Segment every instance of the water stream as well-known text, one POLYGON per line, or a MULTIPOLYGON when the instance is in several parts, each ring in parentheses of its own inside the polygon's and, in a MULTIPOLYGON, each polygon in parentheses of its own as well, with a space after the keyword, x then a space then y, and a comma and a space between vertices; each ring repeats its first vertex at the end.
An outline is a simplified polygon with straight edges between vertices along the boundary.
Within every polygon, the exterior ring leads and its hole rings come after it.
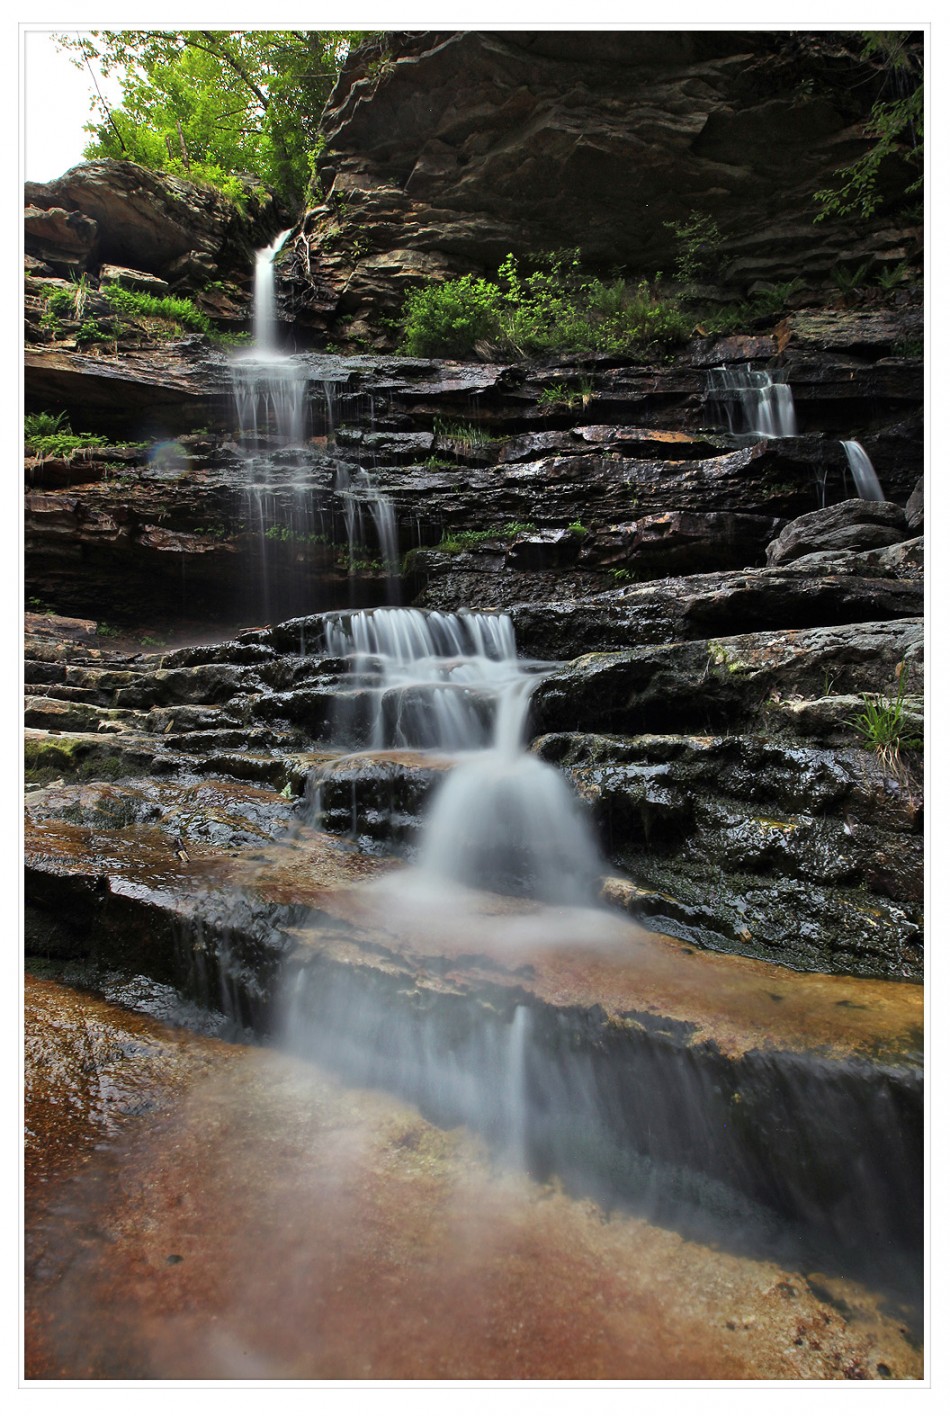
POLYGON ((754 434, 761 437, 795 437, 798 431, 792 389, 786 382, 775 379, 769 370, 755 369, 747 364, 742 366, 724 366, 711 369, 708 375, 708 394, 727 423, 730 432, 754 434))
POLYGON ((399 568, 398 529, 392 504, 378 489, 370 469, 337 452, 333 438, 338 419, 339 383, 324 372, 314 374, 308 356, 284 353, 277 310, 275 261, 289 232, 284 232, 256 256, 251 345, 231 359, 231 376, 237 431, 236 445, 245 467, 244 523, 256 542, 259 573, 254 597, 257 614, 266 620, 314 608, 306 600, 310 579, 305 570, 320 547, 329 572, 334 569, 334 548, 345 546, 351 583, 359 570, 372 566, 385 580, 389 599, 395 599, 399 568), (319 448, 311 441, 315 435, 322 440, 319 448), (277 594, 277 582, 282 581, 283 595, 277 594))
POLYGON ((842 442, 858 497, 865 500, 878 501, 886 500, 872 463, 865 450, 859 442, 852 440, 842 442))
MULTIPOLYGON (((242 1164, 265 1176, 266 1208, 281 1216, 280 1235, 297 1237, 298 1211, 275 1201, 287 1138, 273 1135, 272 1118, 283 1105, 306 1142, 291 1205, 300 1206, 299 1215, 330 1217, 296 1256, 294 1323, 309 1322, 314 1282, 334 1284, 333 1308, 359 1307, 359 1289, 343 1290, 332 1259, 339 1246, 361 1243, 374 1214, 350 1211, 333 1197, 371 1194, 351 1181, 369 1156, 381 1195, 394 1176, 425 1210, 431 1174, 420 1146, 458 1145, 458 1127, 488 1143, 487 1178, 477 1204, 460 1205, 444 1224, 436 1255, 448 1254, 463 1275, 444 1309, 453 1320, 478 1293, 459 1260, 459 1236, 497 1214, 498 1172, 532 1188, 532 1204, 593 1199, 608 1237, 636 1217, 735 1257, 799 1267, 802 1274, 847 1273, 911 1311, 919 1288, 919 1138, 910 1083, 900 1067, 836 1051, 843 1007, 860 1020, 885 1010, 874 983, 830 979, 786 982, 784 972, 751 960, 699 954, 603 906, 600 893, 606 870, 581 805, 560 772, 528 751, 532 690, 550 666, 518 658, 514 627, 506 613, 426 612, 392 603, 374 609, 329 609, 324 603, 303 607, 320 618, 318 642, 302 633, 298 657, 325 660, 335 702, 323 738, 310 745, 330 764, 316 767, 293 834, 235 867, 225 904, 223 891, 187 922, 194 975, 231 1016, 241 1018, 248 996, 265 992, 257 970, 277 957, 272 1034, 282 1044, 281 1066, 304 1057, 327 1092, 318 1108, 297 1076, 277 1093, 264 1088, 254 1113, 270 1165, 233 1140, 242 1164), (313 884, 304 864, 307 849, 326 851, 322 794, 328 773, 344 760, 372 769, 379 764, 442 778, 427 797, 421 830, 399 864, 313 884), (365 1088, 385 1094, 385 1126, 365 1088), (388 1120, 393 1099, 416 1110, 388 1120)), ((305 561, 342 538, 352 566, 372 539, 385 569, 389 600, 398 599, 399 527, 371 469, 335 445, 338 383, 320 377, 309 358, 282 353, 274 294, 274 261, 283 237, 259 256, 255 278, 254 344, 233 362, 238 444, 247 472, 247 518, 260 541, 260 612, 276 603, 276 542, 290 542, 305 561)), ((749 368, 712 370, 710 388, 734 430, 768 437, 795 436, 791 388, 749 368)), ((387 1235, 364 1247, 375 1270, 399 1237, 402 1271, 416 1229, 387 1217, 387 1235)), ((180 1262, 178 1174, 171 1180, 166 1263, 180 1262)), ((237 1118, 253 1094, 254 1066, 226 1100, 237 1118)), ((351 1370, 367 1342, 357 1335, 331 1376, 351 1370)), ((218 1093, 207 1104, 211 1120, 191 1129, 202 1137, 218 1120, 218 1093)), ((333 843, 347 861, 361 854, 358 841, 333 843)), ((231 1216, 227 1195, 214 1213, 231 1216)))
MULTIPOLYGON (((731 433, 771 438, 797 436, 798 428, 792 389, 788 383, 774 377, 769 370, 755 369, 747 365, 721 366, 709 370, 707 377, 707 396, 713 404, 720 422, 725 422, 731 433)), ((886 500, 872 463, 861 443, 853 440, 841 440, 857 497, 867 500, 886 500)), ((822 504, 825 505, 825 482, 828 474, 826 469, 818 481, 822 504)))

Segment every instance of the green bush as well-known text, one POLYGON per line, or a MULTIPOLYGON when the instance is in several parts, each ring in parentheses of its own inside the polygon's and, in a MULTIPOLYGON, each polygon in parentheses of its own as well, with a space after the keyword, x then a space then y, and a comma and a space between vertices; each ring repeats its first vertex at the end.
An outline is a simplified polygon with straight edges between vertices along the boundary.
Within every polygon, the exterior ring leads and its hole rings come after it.
POLYGON ((649 281, 641 281, 633 287, 618 277, 608 282, 584 273, 576 252, 548 254, 534 259, 534 268, 523 274, 516 257, 509 255, 498 270, 498 283, 470 276, 424 287, 409 294, 402 313, 403 347, 408 354, 456 358, 473 353, 478 342, 488 343, 504 353, 526 356, 555 352, 627 354, 685 341, 692 327, 676 301, 662 298, 649 281))
POLYGON ((493 283, 466 274, 456 280, 430 285, 411 292, 405 302, 402 319, 405 351, 410 354, 444 357, 460 357, 472 351, 477 342, 496 338, 499 331, 501 292, 493 283))
POLYGON ((672 232, 675 256, 674 275, 679 282, 688 283, 715 276, 721 267, 723 238, 716 221, 706 213, 693 211, 685 221, 663 223, 672 232))

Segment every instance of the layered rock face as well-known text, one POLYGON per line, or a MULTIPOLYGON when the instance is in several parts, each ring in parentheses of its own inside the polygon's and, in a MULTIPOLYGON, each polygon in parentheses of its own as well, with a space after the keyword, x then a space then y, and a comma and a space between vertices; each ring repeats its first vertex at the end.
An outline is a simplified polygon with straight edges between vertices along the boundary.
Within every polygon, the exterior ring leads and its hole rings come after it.
MULTIPOLYGON (((445 767, 404 758, 345 760, 328 769, 347 672, 326 647, 317 611, 410 600, 426 611, 487 610, 510 613, 522 653, 550 664, 533 696, 535 750, 573 781, 615 880, 606 889, 614 902, 690 943, 783 961, 800 968, 919 978, 921 961, 922 440, 919 306, 880 298, 869 308, 802 309, 748 336, 701 337, 656 363, 599 356, 534 365, 305 353, 292 364, 302 400, 298 446, 286 449, 267 420, 251 436, 234 399, 243 365, 199 334, 157 343, 153 329, 135 321, 110 347, 79 348, 69 325, 50 336, 39 317, 48 283, 33 270, 27 402, 108 439, 107 446, 27 459, 27 598, 37 614, 27 675, 30 754, 37 782, 158 773, 175 778, 219 774, 264 792, 305 793, 309 762, 321 761, 324 824, 367 845, 413 853, 426 801, 445 767), (723 392, 775 380, 795 404, 795 436, 736 431, 742 395, 723 392), (887 501, 859 496, 842 443, 858 436, 874 464, 887 501), (893 712, 899 698, 902 732, 890 753, 859 729, 868 700, 893 712), (291 627, 222 640, 226 629, 291 617, 291 627), (89 622, 58 647, 50 610, 89 622), (220 641, 206 649, 170 649, 193 637, 220 641), (393 543, 379 539, 384 508, 393 543)), ((152 269, 118 278, 146 284, 174 272, 165 180, 136 179, 119 164, 108 185, 133 185, 165 254, 132 241, 150 222, 126 216, 96 250, 152 269)), ((99 189, 96 164, 56 187, 64 202, 99 189)), ((225 224, 212 222, 204 236, 224 250, 225 224)), ((194 251, 197 227, 174 240, 194 251)), ((495 36, 470 38, 491 55, 495 36)))
POLYGON ((849 261, 887 264, 919 254, 915 232, 890 219, 835 229, 816 223, 815 190, 835 184, 834 173, 865 151, 862 124, 880 83, 870 70, 856 81, 854 37, 730 32, 465 32, 394 34, 355 53, 331 97, 327 115, 327 149, 319 168, 327 201, 306 215, 284 268, 286 301, 300 323, 342 338, 385 340, 381 317, 396 314, 407 290, 423 281, 473 270, 492 274, 509 251, 521 256, 554 248, 578 248, 586 263, 635 275, 671 269, 671 226, 698 212, 715 219, 723 233, 724 283, 743 297, 757 283, 802 278, 809 286, 825 287, 846 243, 849 261))
POLYGON ((216 280, 245 277, 253 264, 253 251, 273 236, 286 216, 267 189, 249 182, 246 213, 217 191, 125 161, 102 159, 79 164, 51 183, 25 183, 25 252, 48 269, 47 275, 95 271, 105 262, 166 278, 181 289, 194 290, 216 280))
MULTIPOLYGON (((26 947, 47 969, 144 1008, 147 996, 182 1021, 282 1038, 359 1090, 416 1103, 441 1137, 472 1130, 603 1229, 606 1207, 629 1207, 675 1236, 684 1289, 719 1293, 725 1280, 697 1267, 698 1241, 781 1266, 781 1322, 749 1358, 752 1319, 715 1318, 748 1364, 726 1375, 914 1376, 922 1246, 924 490, 921 302, 908 288, 828 301, 815 292, 832 265, 914 255, 881 225, 851 241, 845 228, 814 227, 809 203, 822 175, 858 151, 848 98, 833 94, 839 41, 719 33, 390 36, 388 51, 364 52, 340 82, 323 210, 308 213, 280 259, 287 329, 300 347, 317 328, 345 333, 341 350, 281 356, 130 316, 88 342, 80 320, 100 318, 97 280, 144 291, 187 290, 223 325, 245 318, 252 261, 217 201, 120 164, 95 164, 29 195, 26 408, 55 425, 65 414, 86 444, 27 448, 26 547, 26 947), (735 287, 787 275, 793 259, 813 283, 808 303, 721 339, 700 331, 674 350, 636 356, 454 361, 352 351, 354 331, 385 345, 392 332, 374 322, 424 275, 491 265, 507 250, 574 241, 603 263, 649 269, 668 250, 666 225, 698 209, 718 214, 735 287), (439 825, 443 788, 526 776, 556 787, 520 816, 516 795, 455 813, 454 834, 439 825), (533 892, 521 865, 531 846, 584 894, 533 892), (854 1334, 884 1294, 901 1342, 878 1346, 854 1334), (432 888, 432 835, 450 837, 463 871, 432 888), (460 625, 510 677, 473 677, 460 625), (843 444, 859 439, 884 493, 873 500, 843 444), (436 702, 466 731, 426 736, 436 702), (783 432, 755 404, 781 394, 783 432), (570 857, 556 856, 554 830, 574 825, 570 857)), ((181 1224, 181 1184, 231 1217, 232 1171, 169 1170, 167 1229, 156 1224, 155 1163, 128 1185, 131 1261, 149 1331, 181 1224)), ((393 1155, 413 1192, 443 1182, 426 1164, 422 1123, 399 1119, 372 1146, 328 1120, 349 1158, 353 1144, 392 1200, 393 1155)), ((93 1057, 98 1107, 117 1067, 134 1084, 161 1062, 134 1043, 109 1045, 100 1008, 93 1057)), ((35 1227, 30 1325, 41 1371, 54 1228, 35 1227)), ((387 1233, 356 1232, 376 1292, 379 1255, 404 1221, 360 1190, 387 1233)), ((38 1058, 51 1094, 37 1124, 65 1143, 56 1048, 38 1058)), ((260 1147, 237 1127, 244 1160, 272 1194, 260 1147)), ((75 1097, 86 1097, 90 1023, 82 1024, 75 1097)), ((58 1302, 81 1309, 90 1290, 80 1266, 58 1302)), ((195 1312, 219 1314, 201 1260, 195 1312)), ((96 1373, 126 1375, 109 1347, 96 1373)))

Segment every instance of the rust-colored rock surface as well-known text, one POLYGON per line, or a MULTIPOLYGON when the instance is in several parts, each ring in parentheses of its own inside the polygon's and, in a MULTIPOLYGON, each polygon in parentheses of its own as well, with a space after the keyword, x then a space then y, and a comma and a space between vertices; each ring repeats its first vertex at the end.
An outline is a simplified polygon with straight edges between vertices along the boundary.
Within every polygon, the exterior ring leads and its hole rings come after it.
POLYGON ((440 1132, 412 1109, 371 1092, 342 1088, 330 1074, 272 1052, 198 1038, 54 984, 27 980, 28 1114, 33 1195, 27 1217, 26 1372, 27 1380, 515 1380, 916 1379, 922 1374, 921 1356, 900 1318, 888 1314, 875 1293, 852 1281, 717 1250, 499 1167, 464 1131, 440 1132), (99 1084, 89 1087, 90 1058, 99 1084))

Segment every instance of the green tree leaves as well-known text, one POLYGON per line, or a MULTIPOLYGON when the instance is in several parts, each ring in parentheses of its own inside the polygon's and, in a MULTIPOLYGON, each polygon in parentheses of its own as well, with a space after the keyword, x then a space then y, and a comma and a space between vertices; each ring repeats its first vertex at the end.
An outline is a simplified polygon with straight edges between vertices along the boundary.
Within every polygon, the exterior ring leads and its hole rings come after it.
POLYGON ((95 30, 79 36, 58 36, 58 42, 76 56, 76 63, 96 62, 104 74, 119 73, 123 92, 122 106, 111 110, 99 94, 92 101, 95 118, 88 126, 92 138, 85 156, 122 158, 212 185, 239 199, 242 189, 238 173, 257 175, 293 205, 301 200, 309 179, 310 153, 319 146, 319 126, 324 105, 349 48, 363 36, 358 32, 188 30, 176 32, 95 30))
POLYGON ((883 94, 873 105, 864 130, 870 144, 866 152, 853 163, 836 171, 837 185, 819 190, 814 196, 821 209, 814 220, 820 221, 828 217, 855 215, 867 219, 885 202, 885 172, 902 164, 907 174, 903 194, 911 197, 923 187, 924 97, 919 58, 910 35, 900 32, 866 32, 862 57, 878 69, 882 76, 883 94))

